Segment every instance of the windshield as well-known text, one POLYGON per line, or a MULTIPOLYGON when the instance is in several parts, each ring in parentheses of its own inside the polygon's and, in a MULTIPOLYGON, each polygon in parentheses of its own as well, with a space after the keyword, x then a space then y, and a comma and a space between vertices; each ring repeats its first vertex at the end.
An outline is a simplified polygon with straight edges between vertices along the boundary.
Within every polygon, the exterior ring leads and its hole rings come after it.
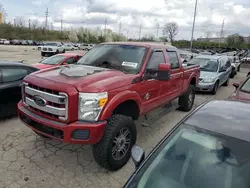
POLYGON ((122 71, 126 73, 131 73, 136 74, 140 69, 146 50, 146 48, 137 46, 114 44, 100 44, 102 45, 98 45, 93 48, 87 53, 78 61, 78 64, 101 67, 119 70, 122 71))
POLYGON ((246 82, 241 86, 240 90, 244 92, 250 93, 250 78, 248 78, 246 82))
POLYGON ((56 56, 52 56, 48 58, 47 58, 44 60, 39 63, 51 65, 56 65, 62 62, 66 57, 62 55, 54 55, 56 56))
POLYGON ((45 46, 58 46, 58 43, 45 43, 45 46))
POLYGON ((129 188, 250 188, 250 180, 249 176, 250 170, 250 165, 249 161, 250 155, 250 143, 240 140, 222 135, 218 135, 208 131, 195 129, 191 127, 185 126, 187 128, 180 127, 161 145, 138 172, 130 184, 129 188))
POLYGON ((205 58, 195 58, 191 60, 190 59, 189 64, 191 64, 200 65, 200 69, 201 71, 212 72, 217 72, 218 68, 218 62, 215 60, 213 60, 205 58))

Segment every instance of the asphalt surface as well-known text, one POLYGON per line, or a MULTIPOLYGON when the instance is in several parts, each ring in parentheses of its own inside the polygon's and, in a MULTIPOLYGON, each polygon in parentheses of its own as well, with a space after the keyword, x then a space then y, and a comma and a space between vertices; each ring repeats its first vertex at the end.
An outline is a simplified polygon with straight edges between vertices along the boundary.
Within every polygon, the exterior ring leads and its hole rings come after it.
MULTIPOLYGON (((65 144, 55 141, 41 138, 28 128, 23 125, 17 118, 13 118, 0 122, 0 188, 61 188, 96 188, 100 187, 105 188, 113 188, 122 187, 128 178, 132 173, 134 169, 131 159, 128 164, 118 171, 114 172, 110 172, 98 166, 95 162, 92 155, 91 146, 85 145, 75 145, 65 144)), ((136 121, 138 135, 137 144, 144 148, 147 154, 171 128, 187 114, 176 110, 176 105, 177 101, 173 101, 172 104, 168 105, 164 108, 160 108, 149 114, 148 127, 141 127, 142 120, 136 121)), ((0 46, 0 59, 15 61, 20 60, 26 60, 26 63, 32 64, 41 60, 40 54, 37 50, 33 50, 33 47, 12 46, 0 46)), ((234 90, 232 83, 235 81, 240 81, 244 79, 249 69, 242 69, 234 79, 230 79, 230 84, 226 87, 221 87, 218 91, 217 95, 205 94, 196 94, 195 106, 213 98, 218 99, 226 99, 234 90)))

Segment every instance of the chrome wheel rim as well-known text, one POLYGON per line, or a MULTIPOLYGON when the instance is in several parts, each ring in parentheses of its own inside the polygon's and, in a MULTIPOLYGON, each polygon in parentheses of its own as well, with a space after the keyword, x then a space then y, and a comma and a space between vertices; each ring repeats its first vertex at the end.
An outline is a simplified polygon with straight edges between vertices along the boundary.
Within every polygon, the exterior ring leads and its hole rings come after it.
POLYGON ((130 147, 131 141, 131 132, 126 128, 122 128, 116 136, 113 141, 112 146, 112 156, 114 160, 121 160, 127 153, 130 147))
POLYGON ((188 99, 188 103, 189 107, 191 107, 193 103, 194 93, 194 91, 192 90, 189 95, 188 99))

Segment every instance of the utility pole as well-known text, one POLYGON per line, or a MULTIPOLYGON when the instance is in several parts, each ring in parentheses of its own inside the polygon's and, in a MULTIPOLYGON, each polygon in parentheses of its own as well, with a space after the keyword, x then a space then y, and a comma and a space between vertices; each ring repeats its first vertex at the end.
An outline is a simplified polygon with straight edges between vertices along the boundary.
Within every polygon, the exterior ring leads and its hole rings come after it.
POLYGON ((106 17, 105 22, 104 35, 106 39, 106 29, 107 23, 107 19, 106 17))
POLYGON ((129 38, 128 37, 129 31, 127 28, 127 41, 129 38))
POLYGON ((16 27, 16 19, 14 19, 14 27, 16 27))
POLYGON ((63 29, 63 19, 61 19, 61 33, 63 29))
POLYGON ((193 40, 194 30, 196 17, 197 11, 197 0, 195 2, 195 8, 194 13, 193 24, 191 37, 190 50, 192 50, 193 40))
POLYGON ((142 27, 140 23, 139 32, 139 41, 141 37, 141 31, 142 27))
POLYGON ((28 20, 29 24, 29 29, 31 29, 31 20, 30 19, 28 20))
POLYGON ((48 10, 48 6, 45 13, 45 29, 47 29, 48 23, 48 17, 49 13, 48 10))
POLYGON ((160 26, 158 22, 157 25, 157 40, 159 36, 159 26, 160 26))
POLYGON ((121 34, 121 30, 122 26, 120 21, 119 26, 119 37, 121 34))
POLYGON ((51 21, 51 30, 53 30, 53 23, 51 21))
POLYGON ((221 47, 221 41, 222 43, 221 38, 222 40, 224 33, 223 35, 224 31, 224 20, 226 19, 223 19, 221 30, 220 34, 220 38, 219 47, 221 47))

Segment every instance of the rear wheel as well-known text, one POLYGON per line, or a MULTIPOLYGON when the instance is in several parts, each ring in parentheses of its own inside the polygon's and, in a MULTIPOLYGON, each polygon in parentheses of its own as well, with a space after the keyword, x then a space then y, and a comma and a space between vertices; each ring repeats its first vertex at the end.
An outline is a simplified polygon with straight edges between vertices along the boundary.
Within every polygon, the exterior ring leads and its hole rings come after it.
POLYGON ((241 66, 239 64, 238 69, 237 71, 240 72, 240 70, 241 66))
POLYGON ((193 106, 195 98, 195 87, 194 85, 190 85, 188 89, 184 95, 182 95, 179 99, 179 103, 180 107, 179 109, 186 112, 191 110, 193 106))
POLYGON ((93 145, 93 155, 97 163, 104 168, 110 170, 117 170, 124 166, 128 161, 131 155, 131 150, 136 141, 137 134, 135 125, 131 117, 123 116, 125 115, 114 115, 109 119, 102 139, 98 143, 93 145))
POLYGON ((47 54, 45 52, 41 52, 41 56, 43 57, 47 54))
POLYGON ((229 77, 223 85, 224 86, 228 86, 229 84, 229 77))

